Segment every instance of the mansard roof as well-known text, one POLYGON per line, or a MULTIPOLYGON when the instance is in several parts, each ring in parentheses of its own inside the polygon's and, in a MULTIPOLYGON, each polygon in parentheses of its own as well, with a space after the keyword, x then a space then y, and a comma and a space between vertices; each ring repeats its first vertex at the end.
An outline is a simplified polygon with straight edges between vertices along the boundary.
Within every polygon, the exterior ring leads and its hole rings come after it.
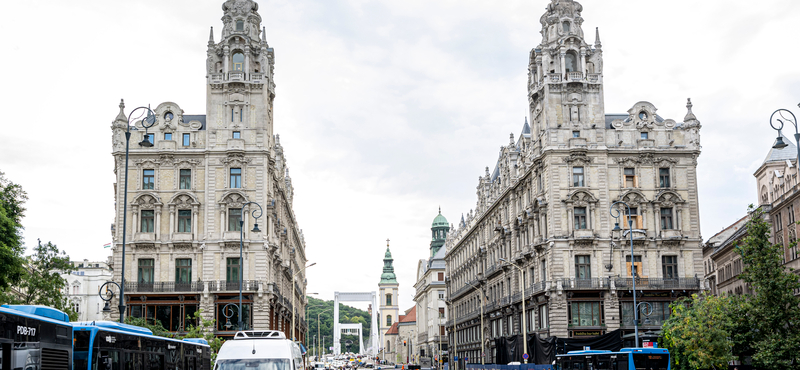
POLYGON ((202 114, 204 115, 183 115, 183 122, 188 123, 192 121, 199 121, 202 125, 200 129, 201 130, 205 130, 206 128, 206 115, 202 114))

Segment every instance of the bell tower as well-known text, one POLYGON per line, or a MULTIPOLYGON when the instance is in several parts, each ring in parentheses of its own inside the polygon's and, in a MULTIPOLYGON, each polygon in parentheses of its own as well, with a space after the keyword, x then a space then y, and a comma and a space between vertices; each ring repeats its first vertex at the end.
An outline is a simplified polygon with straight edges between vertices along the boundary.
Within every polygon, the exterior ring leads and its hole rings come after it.
POLYGON ((265 29, 261 24, 262 19, 258 12, 258 4, 251 0, 228 0, 222 5, 223 15, 223 26, 220 41, 215 44, 213 26, 210 31, 207 53, 207 117, 206 128, 209 132, 209 146, 224 145, 228 139, 243 139, 248 145, 254 144, 258 147, 273 147, 273 103, 275 96, 275 84, 273 79, 274 65, 274 51, 267 43, 265 29))
POLYGON ((384 336, 393 324, 399 320, 399 284, 394 273, 393 260, 389 247, 389 239, 387 239, 387 247, 383 261, 384 261, 383 271, 379 285, 379 314, 379 324, 381 336, 381 348, 387 346, 384 336))
POLYGON ((560 141, 552 136, 558 135, 558 131, 579 131, 585 129, 604 128, 605 123, 604 112, 602 70, 603 66, 601 44, 599 38, 599 31, 596 32, 594 45, 590 45, 585 41, 581 15, 582 7, 578 2, 570 0, 552 0, 540 20, 541 26, 542 42, 530 52, 529 65, 529 85, 528 92, 533 140, 538 139, 543 133, 548 132, 547 144, 560 141))

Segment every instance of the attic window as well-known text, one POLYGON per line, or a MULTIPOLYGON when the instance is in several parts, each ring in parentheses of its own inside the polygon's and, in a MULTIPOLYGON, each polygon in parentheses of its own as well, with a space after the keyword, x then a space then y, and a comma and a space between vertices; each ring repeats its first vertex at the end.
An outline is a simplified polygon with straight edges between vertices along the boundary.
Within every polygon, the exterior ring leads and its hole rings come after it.
POLYGON ((241 20, 237 20, 236 23, 236 31, 243 31, 243 26, 244 22, 241 20))

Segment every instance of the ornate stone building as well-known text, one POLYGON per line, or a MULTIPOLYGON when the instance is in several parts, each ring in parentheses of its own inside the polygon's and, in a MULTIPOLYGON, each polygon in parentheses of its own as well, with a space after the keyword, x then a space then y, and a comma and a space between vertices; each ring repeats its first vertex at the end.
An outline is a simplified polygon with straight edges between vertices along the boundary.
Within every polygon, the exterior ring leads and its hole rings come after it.
POLYGON ((435 362, 441 351, 447 351, 447 340, 444 324, 447 317, 445 298, 446 300, 445 261, 446 250, 444 246, 447 235, 451 227, 445 217, 440 212, 434 219, 431 228, 432 239, 430 245, 430 254, 429 259, 420 259, 417 268, 417 280, 415 284, 416 333, 414 353, 417 357, 420 364, 427 366, 435 362))
MULTIPOLYGON (((480 362, 481 340, 485 340, 487 362, 494 361, 493 338, 527 331, 528 335, 571 337, 600 335, 619 328, 625 335, 634 332, 632 278, 636 277, 639 302, 649 302, 653 313, 639 322, 643 329, 656 331, 669 314, 669 302, 698 290, 703 272, 696 169, 700 150, 700 123, 691 110, 691 101, 682 122, 660 117, 653 103, 638 101, 624 114, 606 114, 604 103, 603 53, 598 31, 593 44, 587 43, 582 27, 581 4, 568 0, 551 0, 541 20, 542 43, 530 51, 528 91, 530 125, 525 121, 520 136, 501 148, 496 166, 479 177, 476 206, 448 237, 445 247, 450 319, 447 323, 451 347, 460 358, 468 357, 471 362, 480 362), (634 252, 632 257, 627 236, 613 230, 617 220, 609 212, 614 201, 625 201, 630 207, 634 231, 634 252), (486 294, 485 327, 480 327, 480 294, 486 294), (480 292, 469 285, 480 286, 480 292)), ((620 215, 620 228, 628 229, 627 216, 620 215)), ((623 207, 615 206, 615 211, 626 212, 623 207)))
POLYGON ((387 246, 384 258, 384 264, 379 285, 379 313, 378 326, 380 329, 380 335, 379 342, 385 359, 391 359, 388 354, 397 352, 392 350, 395 339, 390 339, 387 335, 394 324, 398 322, 400 316, 399 303, 399 284, 394 273, 393 260, 389 246, 389 241, 387 238, 387 246))
POLYGON ((215 42, 213 27, 209 36, 206 65, 207 99, 205 114, 187 114, 175 102, 164 102, 155 107, 156 123, 146 131, 139 120, 131 137, 128 183, 125 190, 125 135, 127 120, 123 103, 112 125, 112 151, 115 161, 115 225, 112 229, 114 280, 121 281, 123 198, 127 190, 127 243, 125 259, 125 297, 128 315, 159 319, 170 332, 185 331, 195 310, 202 310, 203 317, 217 319, 216 334, 226 336, 235 333, 238 317, 237 309, 231 310, 230 327, 222 311, 225 304, 238 302, 240 268, 245 276, 241 282, 244 294, 243 319, 245 328, 282 330, 289 334, 292 311, 296 314, 296 337, 302 340, 306 329, 304 318, 306 283, 304 267, 306 263, 305 242, 293 209, 293 188, 285 155, 277 135, 273 134, 273 105, 275 97, 274 50, 267 42, 256 2, 249 0, 229 0, 223 3, 223 28, 219 42, 215 42), (154 147, 139 146, 146 135, 154 147), (243 239, 243 261, 240 261, 240 233, 243 239), (256 222, 260 231, 253 231, 256 222), (293 294, 296 308, 292 307, 293 294))

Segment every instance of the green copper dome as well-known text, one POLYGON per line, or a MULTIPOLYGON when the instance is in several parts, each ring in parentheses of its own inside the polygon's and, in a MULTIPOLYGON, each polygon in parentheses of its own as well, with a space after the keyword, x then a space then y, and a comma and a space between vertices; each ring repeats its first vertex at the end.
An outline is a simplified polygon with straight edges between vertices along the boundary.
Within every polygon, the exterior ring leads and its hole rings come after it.
POLYGON ((388 244, 388 239, 387 242, 387 247, 384 259, 384 265, 380 283, 383 284, 397 284, 396 276, 394 272, 393 264, 393 260, 388 244))
POLYGON ((438 228, 440 227, 449 228, 449 224, 445 217, 441 214, 441 209, 439 209, 439 213, 434 219, 432 224, 432 228, 438 228))

